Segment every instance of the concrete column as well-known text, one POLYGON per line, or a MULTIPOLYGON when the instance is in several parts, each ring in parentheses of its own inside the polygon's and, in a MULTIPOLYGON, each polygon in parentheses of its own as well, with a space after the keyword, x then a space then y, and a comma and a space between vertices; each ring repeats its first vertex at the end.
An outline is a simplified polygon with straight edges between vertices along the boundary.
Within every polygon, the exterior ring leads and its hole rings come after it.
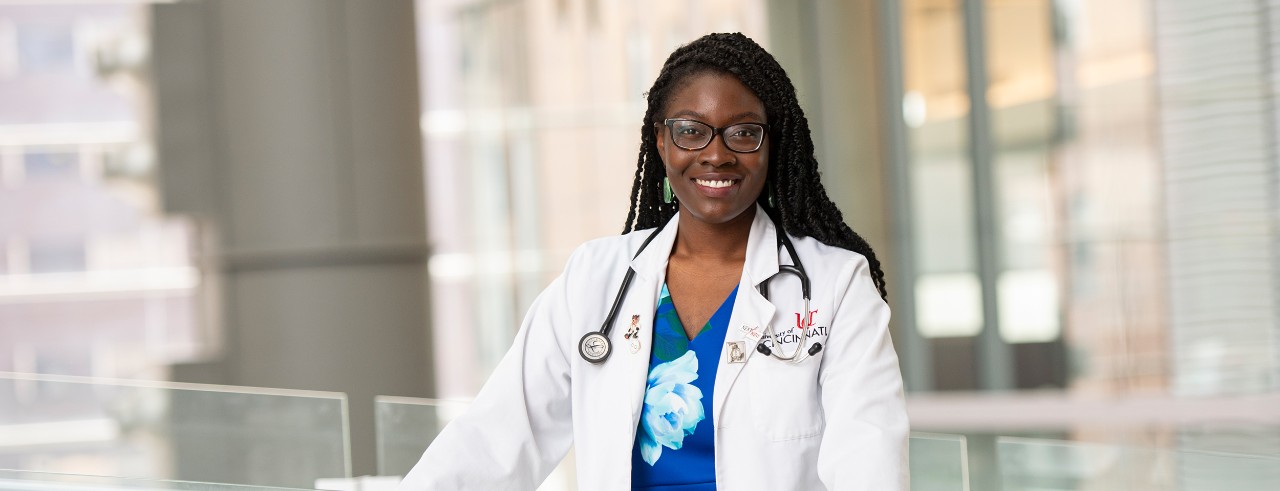
POLYGON ((217 234, 211 263, 221 275, 223 351, 208 364, 176 368, 174 377, 187 381, 345 392, 349 397, 353 473, 375 474, 373 397, 377 395, 431 395, 426 277, 425 220, 413 1, 352 2, 337 0, 218 0, 153 6, 153 55, 157 102, 158 152, 165 208, 170 212, 201 217, 217 234))

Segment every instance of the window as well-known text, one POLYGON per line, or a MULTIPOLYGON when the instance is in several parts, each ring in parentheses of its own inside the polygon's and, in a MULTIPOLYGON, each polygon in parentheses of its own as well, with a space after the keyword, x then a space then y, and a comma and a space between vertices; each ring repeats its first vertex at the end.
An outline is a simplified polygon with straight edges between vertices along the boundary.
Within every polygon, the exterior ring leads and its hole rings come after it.
POLYGON ((65 70, 73 67, 75 54, 73 32, 70 23, 54 22, 21 22, 16 24, 18 63, 22 71, 33 72, 65 70))
POLYGON ((80 170, 79 159, 79 154, 74 152, 57 150, 28 150, 23 157, 23 173, 26 179, 34 181, 53 179, 78 179, 80 170))

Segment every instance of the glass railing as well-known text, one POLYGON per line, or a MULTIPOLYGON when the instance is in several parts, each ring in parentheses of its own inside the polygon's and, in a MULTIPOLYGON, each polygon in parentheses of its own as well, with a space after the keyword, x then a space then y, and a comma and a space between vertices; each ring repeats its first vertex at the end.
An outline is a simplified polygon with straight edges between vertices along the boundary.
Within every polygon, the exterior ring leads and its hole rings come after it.
POLYGON ((417 462, 427 447, 447 424, 465 410, 467 402, 384 396, 378 396, 375 400, 375 420, 378 474, 384 476, 404 476, 417 462))
MULTIPOLYGON (((186 491, 327 487, 319 483, 351 483, 346 396, 332 393, 0 373, 0 469, 14 469, 0 472, 0 490, 125 489, 170 489, 186 491)), ((1008 491, 1169 489, 1180 490, 1280 490, 1280 427, 1223 429, 1171 430, 1121 441, 1141 443, 1128 445, 1055 439, 1075 433, 1037 434, 1036 438, 987 435, 974 440, 952 434, 913 433, 909 442, 913 491, 969 490, 971 479, 1008 491)), ((378 397, 375 402, 376 465, 383 484, 407 473, 446 424, 465 410, 468 403, 414 398, 378 397)), ((574 459, 571 453, 539 489, 546 490, 575 490, 574 459)), ((1119 438, 1114 431, 1096 434, 1119 438)))
POLYGON ((912 434, 909 443, 911 486, 912 491, 968 491, 969 487, 968 473, 967 444, 964 436, 956 435, 917 432, 912 434))
POLYGON ((999 437, 996 444, 1003 491, 1060 490, 1131 490, 1164 489, 1184 491, 1235 490, 1280 490, 1280 456, 1272 452, 1251 454, 1205 450, 1182 446, 1155 447, 1010 437, 999 437))
MULTIPOLYGON (((375 400, 375 422, 377 446, 377 463, 379 474, 386 476, 404 476, 418 461, 423 452, 446 425, 466 409, 468 402, 414 398, 379 396, 375 400)), ((542 491, 567 491, 576 489, 573 451, 571 451, 538 489, 542 491)))
POLYGON ((172 491, 293 491, 294 488, 269 487, 181 481, 169 481, 81 475, 32 472, 28 471, 0 470, 0 491, 104 491, 127 490, 172 491))
POLYGON ((313 488, 317 479, 350 477, 346 397, 339 393, 100 379, 77 377, 0 373, 0 469, 49 473, 113 476, 165 481, 211 482, 270 487, 313 488))
POLYGON ((176 491, 294 491, 296 488, 289 488, 181 481, 171 481, 65 474, 45 473, 26 471, 0 470, 0 491, 104 491, 127 490, 176 491))
MULTIPOLYGON (((445 425, 466 409, 466 402, 444 401, 425 399, 379 396, 376 400, 377 458, 379 474, 402 476, 416 463, 425 449, 445 425)), ((910 440, 910 454, 912 489, 916 491, 968 491, 967 459, 965 437, 956 435, 920 433, 913 434, 910 440)), ((576 489, 572 452, 538 489, 543 491, 576 489)))

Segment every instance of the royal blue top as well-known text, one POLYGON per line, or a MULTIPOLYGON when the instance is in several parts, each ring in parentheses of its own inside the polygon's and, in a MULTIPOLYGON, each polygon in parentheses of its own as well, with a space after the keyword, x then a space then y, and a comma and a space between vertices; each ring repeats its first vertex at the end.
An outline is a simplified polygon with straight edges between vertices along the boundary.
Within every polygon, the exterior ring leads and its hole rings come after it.
POLYGON ((654 318, 653 342, 648 379, 638 431, 633 449, 632 476, 632 489, 698 491, 716 489, 715 482, 713 400, 714 384, 727 328, 737 291, 736 287, 694 338, 689 340, 677 314, 666 285, 664 283, 654 318))

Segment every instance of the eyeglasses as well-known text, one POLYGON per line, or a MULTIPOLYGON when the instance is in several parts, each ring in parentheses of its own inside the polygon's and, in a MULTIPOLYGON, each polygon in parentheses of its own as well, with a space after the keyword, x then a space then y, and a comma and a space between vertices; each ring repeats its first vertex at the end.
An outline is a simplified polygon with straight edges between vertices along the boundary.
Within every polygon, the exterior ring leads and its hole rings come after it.
POLYGON ((743 123, 735 124, 722 128, 717 128, 699 121, 688 119, 665 119, 664 123, 671 132, 672 141, 680 148, 691 151, 703 149, 709 145, 716 135, 720 135, 727 148, 738 153, 751 153, 760 149, 767 133, 767 125, 763 123, 743 123))

